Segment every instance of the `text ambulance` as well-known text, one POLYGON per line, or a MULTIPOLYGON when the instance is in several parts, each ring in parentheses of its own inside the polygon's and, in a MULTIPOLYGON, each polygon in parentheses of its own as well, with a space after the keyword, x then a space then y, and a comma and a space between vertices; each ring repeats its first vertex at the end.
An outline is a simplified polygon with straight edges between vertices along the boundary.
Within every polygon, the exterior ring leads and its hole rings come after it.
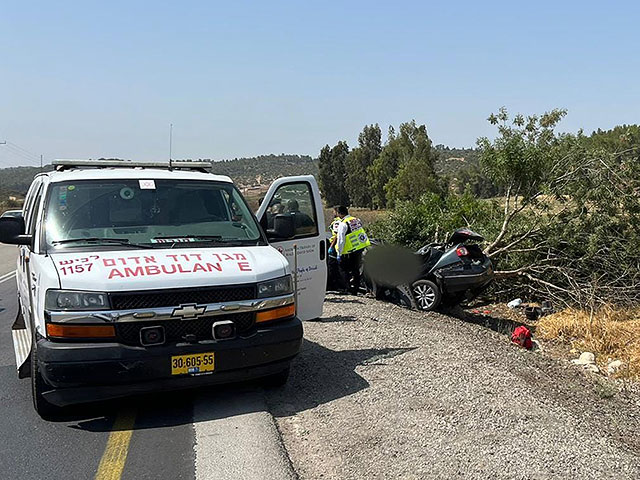
POLYGON ((286 382, 291 360, 299 351, 302 340, 302 320, 316 318, 322 314, 326 277, 323 211, 316 181, 310 176, 281 178, 272 184, 255 217, 230 178, 207 173, 210 163, 174 162, 170 165, 101 161, 58 161, 55 171, 36 176, 27 194, 22 217, 0 219, 0 242, 20 245, 17 272, 19 312, 12 331, 19 377, 31 377, 34 406, 43 417, 53 415, 59 406, 156 390, 175 389, 263 377, 272 385, 286 382))

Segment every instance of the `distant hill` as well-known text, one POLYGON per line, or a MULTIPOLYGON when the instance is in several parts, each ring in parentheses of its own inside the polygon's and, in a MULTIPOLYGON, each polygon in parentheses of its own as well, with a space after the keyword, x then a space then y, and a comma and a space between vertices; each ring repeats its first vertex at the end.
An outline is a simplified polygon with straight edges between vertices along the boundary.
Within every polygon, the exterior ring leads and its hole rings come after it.
MULTIPOLYGON (((318 175, 318 160, 306 155, 271 154, 254 157, 227 160, 213 161, 213 173, 230 176, 239 186, 246 187, 259 186, 266 187, 275 179, 282 176, 304 175, 309 174, 318 175)), ((442 144, 435 147, 439 157, 436 163, 436 170, 438 174, 446 176, 455 176, 461 171, 473 166, 477 166, 478 160, 478 151, 474 149, 459 149, 447 147, 442 144)), ((35 175, 41 171, 39 167, 12 167, 0 169, 0 204, 10 195, 16 195, 21 196, 25 194, 35 175)), ((51 170, 51 165, 43 167, 46 170, 51 170)))
MULTIPOLYGON (((0 194, 3 198, 10 194, 24 195, 36 174, 40 173, 41 169, 38 167, 11 167, 0 169, 0 194)), ((44 167, 44 170, 50 170, 53 168, 49 165, 44 167)))
POLYGON ((438 159, 435 164, 436 174, 444 176, 454 176, 462 170, 478 166, 479 154, 479 150, 471 148, 463 149, 452 148, 442 145, 436 145, 435 149, 438 153, 438 159))
POLYGON ((256 157, 217 161, 213 163, 213 172, 217 174, 226 175, 230 177, 240 186, 268 186, 274 179, 284 176, 306 175, 308 174, 317 175, 318 171, 318 164, 316 160, 309 156, 291 155, 286 155, 264 155, 256 157))
MULTIPOLYGON (((230 177, 241 186, 267 185, 278 177, 309 174, 316 175, 318 171, 317 161, 309 156, 291 155, 281 155, 265 155, 248 158, 239 158, 228 160, 214 161, 212 171, 217 174, 226 175, 230 177)), ((24 195, 36 174, 40 172, 40 167, 12 167, 0 169, 0 201, 11 194, 24 195)), ((43 168, 48 171, 53 168, 49 165, 43 168)))

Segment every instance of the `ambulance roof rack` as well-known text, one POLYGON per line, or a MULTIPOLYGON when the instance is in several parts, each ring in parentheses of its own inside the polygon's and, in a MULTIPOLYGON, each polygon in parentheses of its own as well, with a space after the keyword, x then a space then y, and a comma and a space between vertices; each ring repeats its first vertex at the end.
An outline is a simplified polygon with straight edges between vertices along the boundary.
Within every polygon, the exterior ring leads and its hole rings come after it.
POLYGON ((173 160, 170 162, 136 162, 125 160, 90 160, 68 159, 58 159, 51 162, 56 171, 61 171, 74 169, 97 168, 156 168, 171 170, 193 170, 208 173, 212 167, 212 163, 207 161, 177 161, 173 160))

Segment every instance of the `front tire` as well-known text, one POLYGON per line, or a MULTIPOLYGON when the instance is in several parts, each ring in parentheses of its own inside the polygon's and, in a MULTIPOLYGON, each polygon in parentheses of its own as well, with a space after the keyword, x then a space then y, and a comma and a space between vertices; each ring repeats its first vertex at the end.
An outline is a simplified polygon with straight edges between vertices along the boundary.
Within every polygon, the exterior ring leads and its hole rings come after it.
POLYGON ((37 356, 37 349, 36 342, 34 341, 30 356, 32 397, 34 408, 43 420, 49 420, 59 415, 60 409, 46 400, 43 394, 50 389, 44 381, 38 367, 37 356))
POLYGON ((428 280, 419 280, 412 284, 411 290, 418 309, 425 311, 434 311, 440 304, 442 295, 436 284, 428 280))

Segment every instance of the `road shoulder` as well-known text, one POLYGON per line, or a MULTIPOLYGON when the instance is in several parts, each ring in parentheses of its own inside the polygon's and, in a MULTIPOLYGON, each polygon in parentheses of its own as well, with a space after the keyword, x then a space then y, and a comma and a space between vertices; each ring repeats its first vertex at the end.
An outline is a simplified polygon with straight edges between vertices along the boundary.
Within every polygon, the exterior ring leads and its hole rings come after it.
POLYGON ((435 313, 415 312, 366 298, 328 295, 322 320, 305 324, 305 342, 286 388, 269 393, 268 400, 297 473, 303 479, 327 478, 344 479, 369 478, 630 478, 640 478, 640 423, 638 395, 630 391, 605 398, 598 392, 597 382, 567 363, 513 346, 507 337, 482 326, 435 313))
POLYGON ((297 478, 281 440, 280 434, 268 409, 264 399, 264 393, 259 389, 250 389, 240 392, 206 393, 198 397, 194 406, 195 452, 195 464, 196 480, 220 478, 241 478, 245 480, 293 480, 297 478))

